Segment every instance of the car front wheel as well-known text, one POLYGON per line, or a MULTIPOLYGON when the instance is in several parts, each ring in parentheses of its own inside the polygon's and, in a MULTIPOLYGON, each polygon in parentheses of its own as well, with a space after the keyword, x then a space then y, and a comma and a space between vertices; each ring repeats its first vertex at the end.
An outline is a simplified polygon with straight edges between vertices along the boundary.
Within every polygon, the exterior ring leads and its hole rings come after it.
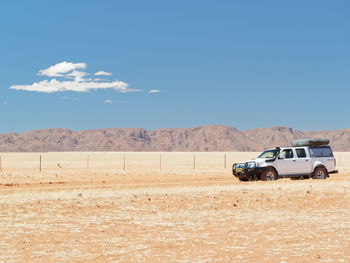
POLYGON ((269 169, 265 170, 261 176, 261 180, 266 181, 270 181, 277 180, 277 175, 276 171, 272 168, 267 168, 269 169))

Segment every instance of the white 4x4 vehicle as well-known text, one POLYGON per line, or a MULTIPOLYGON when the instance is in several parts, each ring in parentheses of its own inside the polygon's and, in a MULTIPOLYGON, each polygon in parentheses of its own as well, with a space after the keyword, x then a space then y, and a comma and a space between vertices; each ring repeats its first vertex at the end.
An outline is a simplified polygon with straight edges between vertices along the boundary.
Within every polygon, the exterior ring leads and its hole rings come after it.
POLYGON ((336 169, 336 161, 330 146, 328 145, 321 145, 317 146, 285 147, 278 147, 271 149, 265 151, 256 158, 245 162, 237 163, 233 164, 233 175, 243 181, 256 180, 276 180, 282 177, 301 178, 325 179, 332 173, 339 173, 336 169))

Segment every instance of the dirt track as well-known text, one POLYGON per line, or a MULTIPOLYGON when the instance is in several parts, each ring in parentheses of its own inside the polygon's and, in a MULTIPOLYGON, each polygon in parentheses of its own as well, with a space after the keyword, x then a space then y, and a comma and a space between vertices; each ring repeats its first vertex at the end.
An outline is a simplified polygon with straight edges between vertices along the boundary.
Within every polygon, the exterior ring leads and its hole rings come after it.
POLYGON ((254 182, 242 183, 227 174, 212 174, 214 175, 113 176, 105 175, 91 177, 87 176, 85 181, 74 181, 70 177, 53 180, 40 181, 30 178, 22 182, 15 178, 2 178, 0 188, 1 201, 0 244, 0 262, 46 262, 50 261, 69 262, 104 262, 108 261, 127 262, 350 262, 350 175, 344 174, 335 175, 326 180, 311 180, 295 181, 284 179, 273 182, 254 182))

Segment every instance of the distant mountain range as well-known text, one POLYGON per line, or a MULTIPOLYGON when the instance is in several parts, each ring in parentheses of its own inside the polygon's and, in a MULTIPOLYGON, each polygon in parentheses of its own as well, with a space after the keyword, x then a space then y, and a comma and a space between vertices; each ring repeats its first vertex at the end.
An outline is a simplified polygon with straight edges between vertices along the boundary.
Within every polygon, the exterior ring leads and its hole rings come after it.
POLYGON ((168 128, 153 130, 147 130, 140 128, 110 128, 106 129, 73 131, 61 128, 40 130, 35 130, 19 134, 15 133, 0 134, 0 152, 33 152, 56 151, 261 151, 267 148, 278 146, 290 146, 293 139, 312 138, 328 138, 334 151, 350 151, 350 129, 323 131, 303 131, 295 130, 289 127, 280 127, 260 128, 249 130, 241 131, 231 126, 210 125, 193 128, 168 128))

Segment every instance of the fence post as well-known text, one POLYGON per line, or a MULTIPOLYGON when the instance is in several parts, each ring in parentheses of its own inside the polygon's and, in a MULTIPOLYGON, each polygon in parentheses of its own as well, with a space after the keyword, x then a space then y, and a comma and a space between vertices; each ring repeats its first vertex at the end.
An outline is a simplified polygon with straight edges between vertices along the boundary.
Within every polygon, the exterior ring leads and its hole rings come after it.
POLYGON ((89 154, 87 157, 87 170, 89 170, 89 154))
POLYGON ((226 169, 226 152, 224 155, 224 169, 226 169))
POLYGON ((42 157, 40 154, 39 159, 39 172, 43 171, 42 170, 42 157))
POLYGON ((126 161, 125 154, 124 152, 123 159, 123 169, 125 172, 126 168, 126 161))
POLYGON ((160 152, 159 165, 161 171, 162 169, 162 157, 161 159, 162 156, 160 152))
POLYGON ((196 156, 194 153, 193 158, 193 170, 197 169, 196 168, 196 156))

